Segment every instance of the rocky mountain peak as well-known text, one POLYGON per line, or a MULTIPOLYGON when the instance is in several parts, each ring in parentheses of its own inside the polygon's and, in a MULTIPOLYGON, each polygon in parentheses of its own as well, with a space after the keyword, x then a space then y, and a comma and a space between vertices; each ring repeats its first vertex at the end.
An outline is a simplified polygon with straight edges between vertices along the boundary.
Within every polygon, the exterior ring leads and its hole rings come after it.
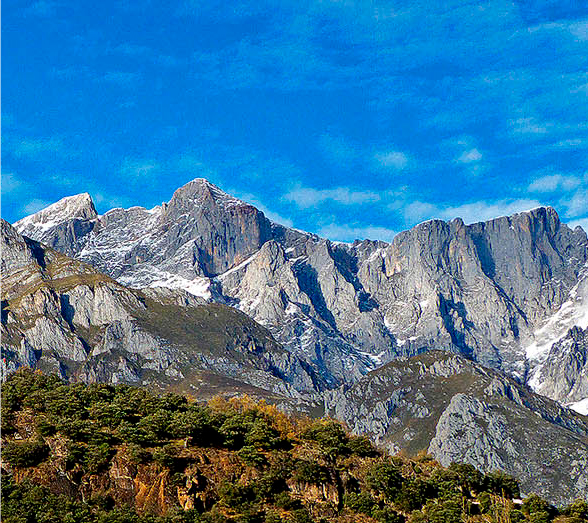
POLYGON ((253 207, 248 204, 226 193, 206 179, 202 178, 196 178, 175 191, 168 205, 168 211, 178 208, 210 206, 221 206, 225 208, 234 207, 253 207))
POLYGON ((94 220, 98 215, 94 203, 89 193, 86 192, 64 198, 44 209, 34 214, 24 218, 15 223, 16 229, 23 230, 32 225, 48 229, 66 221, 75 219, 86 220, 94 220))

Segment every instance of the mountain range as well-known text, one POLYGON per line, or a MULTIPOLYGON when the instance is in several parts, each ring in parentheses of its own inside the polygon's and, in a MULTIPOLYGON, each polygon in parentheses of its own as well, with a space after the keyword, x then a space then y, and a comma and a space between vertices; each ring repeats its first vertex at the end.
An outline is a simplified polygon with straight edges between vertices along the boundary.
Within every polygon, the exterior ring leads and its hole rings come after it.
POLYGON ((88 193, 69 197, 11 225, 2 221, 2 344, 4 372, 25 365, 57 373, 70 380, 134 383, 187 392, 201 398, 240 391, 266 398, 286 409, 329 414, 346 422, 356 433, 366 433, 391 450, 428 451, 443 463, 467 461, 485 470, 499 468, 518 476, 525 491, 538 490, 557 502, 571 499, 588 490, 588 417, 588 329, 588 238, 582 228, 569 229, 552 208, 544 207, 467 226, 461 219, 427 221, 397 235, 391 243, 367 240, 345 245, 271 222, 259 209, 229 195, 202 178, 177 189, 170 201, 154 208, 113 209, 99 216, 88 193))

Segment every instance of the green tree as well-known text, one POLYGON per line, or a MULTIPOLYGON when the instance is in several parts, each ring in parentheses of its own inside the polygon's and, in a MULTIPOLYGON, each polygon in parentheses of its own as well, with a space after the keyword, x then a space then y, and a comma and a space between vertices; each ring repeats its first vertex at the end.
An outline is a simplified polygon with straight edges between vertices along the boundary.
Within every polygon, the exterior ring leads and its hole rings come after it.
POLYGON ((520 486, 515 478, 500 471, 495 471, 485 475, 483 482, 483 488, 493 493, 510 499, 520 497, 520 486))
POLYGON ((17 467, 32 467, 37 465, 44 461, 49 455, 49 448, 41 438, 33 440, 20 442, 14 441, 9 441, 3 445, 2 452, 2 459, 17 467))
POLYGON ((380 462, 371 467, 366 477, 367 486, 375 492, 384 496, 387 500, 391 501, 395 499, 399 493, 404 480, 398 468, 390 462, 380 462))

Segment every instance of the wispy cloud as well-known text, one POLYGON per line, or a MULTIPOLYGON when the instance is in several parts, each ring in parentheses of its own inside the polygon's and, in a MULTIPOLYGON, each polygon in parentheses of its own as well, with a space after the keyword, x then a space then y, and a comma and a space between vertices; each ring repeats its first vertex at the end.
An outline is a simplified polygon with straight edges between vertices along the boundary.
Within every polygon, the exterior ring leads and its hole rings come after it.
POLYGON ((319 149, 327 161, 333 165, 342 168, 350 168, 360 161, 361 155, 358 145, 353 143, 343 137, 329 133, 325 133, 318 137, 318 145, 319 149))
POLYGON ((92 192, 93 199, 97 206, 101 206, 108 210, 116 208, 122 208, 129 207, 137 202, 132 202, 130 198, 127 197, 109 194, 99 191, 97 192, 92 192))
POLYGON ((588 217, 580 219, 576 220, 569 221, 569 225, 571 228, 580 227, 587 233, 588 233, 588 217))
POLYGON ((10 141, 9 149, 17 158, 32 159, 37 159, 44 158, 49 154, 58 154, 66 152, 66 148, 62 139, 58 137, 45 137, 43 138, 34 138, 16 139, 10 141))
POLYGON ((234 195, 240 199, 254 206, 265 214, 265 216, 274 222, 289 227, 293 227, 294 223, 292 219, 274 211, 268 208, 265 204, 260 201, 258 197, 253 194, 236 190, 229 189, 228 192, 234 195))
POLYGON ((529 210, 542 206, 540 201, 533 199, 524 199, 507 199, 492 201, 481 200, 457 206, 445 205, 419 201, 412 202, 405 207, 403 212, 408 222, 437 218, 445 220, 450 220, 458 217, 463 219, 465 223, 474 223, 529 210))
POLYGON ((407 155, 400 151, 390 150, 388 151, 381 151, 377 152, 373 155, 373 159, 376 165, 381 168, 385 169, 402 170, 408 165, 409 160, 407 155))
POLYGON ((343 205, 359 205, 381 201, 381 196, 380 192, 360 190, 354 190, 348 187, 339 187, 331 189, 316 189, 308 187, 297 187, 283 195, 283 200, 294 203, 298 207, 302 209, 307 209, 328 201, 343 205))
POLYGON ((565 196, 560 200, 560 204, 566 208, 566 217, 575 219, 582 217, 588 214, 588 188, 585 184, 573 193, 565 196))
POLYGON ((57 2, 55 2, 48 0, 39 0, 34 2, 28 7, 24 11, 25 16, 45 17, 49 17, 54 15, 58 6, 57 2))
POLYGON ((139 60, 145 60, 160 66, 173 67, 183 64, 183 61, 176 57, 169 54, 162 53, 152 47, 126 42, 113 47, 110 51, 112 54, 116 54, 139 60))
POLYGON ((582 182, 580 176, 557 174, 550 174, 541 176, 533 180, 527 189, 532 192, 546 193, 553 192, 560 190, 566 192, 577 188, 582 182))
POLYGON ((6 173, 2 172, 1 177, 1 191, 2 195, 12 194, 19 191, 25 187, 25 183, 21 180, 13 173, 6 173))
POLYGON ((49 206, 52 202, 37 198, 32 199, 22 206, 21 211, 24 216, 28 215, 33 214, 49 206))
POLYGON ((376 147, 352 141, 340 135, 329 133, 323 133, 318 140, 318 147, 326 160, 335 167, 347 170, 361 168, 374 172, 395 172, 405 170, 409 164, 410 159, 408 154, 395 148, 389 147, 376 147))
POLYGON ((126 159, 121 167, 120 171, 123 176, 138 179, 142 179, 146 177, 152 177, 161 167, 158 161, 141 159, 126 159))
POLYGON ((476 163, 482 160, 482 154, 475 148, 465 151, 455 160, 459 163, 465 164, 469 164, 476 163))
POLYGON ((385 227, 368 225, 362 225, 358 224, 354 225, 330 223, 319 228, 318 233, 321 236, 336 241, 351 242, 357 239, 361 240, 365 239, 380 240, 390 242, 398 232, 385 227))

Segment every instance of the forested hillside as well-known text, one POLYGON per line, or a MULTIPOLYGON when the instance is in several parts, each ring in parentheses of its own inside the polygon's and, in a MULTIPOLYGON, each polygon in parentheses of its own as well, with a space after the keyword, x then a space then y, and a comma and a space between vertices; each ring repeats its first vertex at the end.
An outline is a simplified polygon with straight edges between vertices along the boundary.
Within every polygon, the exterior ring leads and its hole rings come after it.
POLYGON ((155 395, 145 389, 125 385, 83 384, 65 385, 59 378, 23 369, 9 377, 2 390, 2 521, 8 522, 276 522, 413 522, 449 523, 462 521, 517 522, 588 522, 588 503, 580 501, 559 509, 533 494, 519 503, 519 486, 514 479, 498 471, 483 475, 470 465, 454 464, 445 469, 425 454, 416 459, 388 455, 376 449, 368 439, 349 435, 339 422, 287 416, 272 406, 242 398, 214 400, 205 405, 176 394, 155 395))

